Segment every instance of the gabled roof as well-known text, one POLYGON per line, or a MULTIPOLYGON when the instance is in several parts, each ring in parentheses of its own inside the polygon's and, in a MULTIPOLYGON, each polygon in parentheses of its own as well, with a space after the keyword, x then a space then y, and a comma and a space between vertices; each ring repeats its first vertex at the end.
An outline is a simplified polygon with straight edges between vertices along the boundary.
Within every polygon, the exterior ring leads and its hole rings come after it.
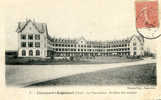
POLYGON ((138 35, 137 35, 133 34, 135 35, 131 36, 130 41, 134 38, 133 37, 136 37, 140 42, 144 42, 144 38, 142 36, 138 35))
POLYGON ((78 40, 82 40, 86 41, 85 37, 81 36, 78 40))
POLYGON ((44 23, 40 23, 34 22, 29 19, 30 20, 28 20, 25 22, 20 22, 18 23, 18 27, 16 31, 17 33, 18 31, 18 33, 23 31, 23 29, 27 26, 29 22, 31 22, 38 32, 41 33, 48 32, 47 29, 47 25, 44 23))

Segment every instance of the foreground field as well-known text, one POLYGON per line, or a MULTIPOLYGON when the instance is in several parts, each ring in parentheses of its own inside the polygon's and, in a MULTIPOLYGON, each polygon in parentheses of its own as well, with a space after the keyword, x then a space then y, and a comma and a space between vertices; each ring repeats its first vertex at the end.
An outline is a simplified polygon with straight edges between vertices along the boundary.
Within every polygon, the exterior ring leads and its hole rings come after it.
POLYGON ((84 73, 83 74, 73 75, 56 79, 43 82, 37 83, 28 86, 31 86, 29 87, 38 86, 49 86, 66 85, 156 85, 156 64, 152 63, 154 64, 147 64, 134 66, 130 66, 119 68, 115 68, 104 70, 94 72, 84 73))
MULTIPOLYGON (((153 81, 146 82, 148 81, 146 80, 153 79, 152 76, 155 76, 155 74, 156 60, 152 58, 143 58, 145 59, 141 60, 133 62, 111 63, 109 64, 88 64, 72 65, 74 64, 68 65, 6 65, 6 71, 5 75, 6 83, 7 86, 13 86, 20 87, 29 86, 29 85, 47 81, 50 80, 58 80, 59 82, 56 81, 55 85, 59 85, 58 83, 60 82, 60 85, 66 84, 68 84, 69 83, 64 80, 68 79, 68 76, 73 77, 71 81, 69 77, 69 81, 70 81, 69 85, 72 84, 79 85, 78 82, 81 85, 85 84, 89 85, 87 84, 93 85, 96 83, 95 85, 99 85, 104 83, 109 84, 104 81, 106 81, 110 82, 112 78, 112 80, 116 79, 118 82, 118 84, 126 84, 119 81, 127 82, 124 80, 128 80, 128 78, 132 78, 133 80, 133 76, 137 76, 142 78, 143 79, 145 76, 145 80, 140 80, 141 81, 147 81, 145 82, 140 82, 137 84, 141 84, 143 83, 148 84, 152 84, 156 83, 155 77, 153 81), (97 73, 100 71, 106 71, 108 72, 103 74, 101 73, 97 73), (120 79, 119 79, 121 75, 125 75, 124 79, 120 79), (75 75, 77 76, 77 75, 81 78, 75 78, 75 75), (82 82, 87 80, 88 80, 87 83, 84 83, 82 82), (64 81, 59 81, 59 79, 62 80, 61 79, 65 81, 63 82, 64 81), (93 79, 92 77, 94 77, 98 79, 93 79), (96 73, 97 74, 90 74, 93 73, 96 72, 96 73), (99 79, 103 79, 102 78, 106 80, 99 80, 99 79), (89 74, 90 77, 87 76, 85 76, 89 74), (111 73, 110 76, 108 73, 111 73), (78 80, 78 79, 82 79, 83 80, 78 80), (94 80, 97 81, 97 82, 94 82, 94 80), (85 77, 80 77, 83 76, 85 77), (81 82, 78 81, 83 81, 81 82), (122 69, 123 67, 123 71, 122 69), (120 72, 120 76, 119 74, 120 72), (100 78, 99 76, 100 74, 100 78), (107 76, 107 80, 106 78, 107 76)), ((127 84, 134 84, 135 82, 131 81, 127 84)), ((139 77, 138 80, 140 79, 139 77)), ((136 83, 138 82, 137 80, 136 83)))

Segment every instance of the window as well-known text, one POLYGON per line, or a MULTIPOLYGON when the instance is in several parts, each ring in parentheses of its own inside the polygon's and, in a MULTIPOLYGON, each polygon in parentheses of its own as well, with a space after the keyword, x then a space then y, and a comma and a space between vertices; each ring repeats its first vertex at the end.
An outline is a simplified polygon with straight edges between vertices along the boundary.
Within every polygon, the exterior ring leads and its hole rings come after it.
POLYGON ((26 39, 26 35, 21 35, 21 39, 25 40, 26 39))
POLYGON ((26 56, 26 51, 24 50, 22 50, 22 56, 26 56))
POLYGON ((35 42, 35 47, 40 47, 40 42, 35 42))
POLYGON ((28 35, 28 39, 31 40, 33 40, 33 35, 28 35))
POLYGON ((21 42, 21 47, 26 47, 26 42, 21 42))
POLYGON ((33 51, 31 50, 29 50, 29 56, 33 56, 33 51))
POLYGON ((134 55, 136 55, 136 52, 134 52, 134 55))
POLYGON ((136 43, 134 41, 133 45, 136 46, 136 43))
POLYGON ((29 42, 28 45, 29 47, 33 47, 33 42, 29 42))
POLYGON ((35 35, 35 40, 40 40, 40 35, 35 35))
POLYGON ((132 49, 136 50, 138 48, 135 47, 132 49))
POLYGON ((40 50, 36 50, 36 56, 39 56, 40 54, 40 50))

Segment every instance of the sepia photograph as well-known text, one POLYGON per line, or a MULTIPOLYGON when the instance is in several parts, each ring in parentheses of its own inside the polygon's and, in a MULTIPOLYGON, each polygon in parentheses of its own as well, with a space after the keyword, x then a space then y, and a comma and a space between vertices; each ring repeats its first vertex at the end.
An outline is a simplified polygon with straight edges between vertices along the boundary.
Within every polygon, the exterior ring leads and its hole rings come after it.
POLYGON ((72 1, 75 5, 73 5, 69 2, 64 2, 58 1, 52 4, 47 3, 47 6, 43 7, 43 3, 35 8, 35 4, 26 2, 23 6, 18 4, 7 9, 5 20, 5 34, 6 38, 5 41, 6 45, 5 50, 5 82, 7 87, 18 87, 22 88, 37 87, 72 86, 145 86, 157 86, 157 59, 156 45, 152 43, 154 38, 158 38, 161 34, 157 33, 159 24, 158 17, 156 9, 152 9, 157 2, 146 3, 143 4, 139 2, 127 1, 121 5, 115 1, 109 2, 104 0, 102 1, 94 1, 90 6, 84 1, 79 1, 79 3, 72 1), (155 32, 157 34, 150 34, 155 32))

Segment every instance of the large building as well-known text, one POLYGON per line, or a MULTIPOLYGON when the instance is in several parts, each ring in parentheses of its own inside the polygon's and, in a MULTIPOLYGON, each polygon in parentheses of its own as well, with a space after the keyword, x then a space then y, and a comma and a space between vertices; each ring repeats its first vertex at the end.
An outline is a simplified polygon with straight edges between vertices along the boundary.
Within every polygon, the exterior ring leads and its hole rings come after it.
POLYGON ((55 38, 50 37, 48 33, 47 26, 45 23, 39 23, 31 20, 27 20, 24 22, 20 22, 19 21, 17 30, 18 36, 18 56, 21 57, 38 57, 43 58, 60 56, 64 57, 71 56, 108 56, 115 55, 138 56, 143 56, 144 54, 144 41, 143 37, 136 35, 134 35, 125 39, 120 40, 106 41, 93 41, 87 40, 83 37, 81 37, 77 39, 71 39, 55 38))

